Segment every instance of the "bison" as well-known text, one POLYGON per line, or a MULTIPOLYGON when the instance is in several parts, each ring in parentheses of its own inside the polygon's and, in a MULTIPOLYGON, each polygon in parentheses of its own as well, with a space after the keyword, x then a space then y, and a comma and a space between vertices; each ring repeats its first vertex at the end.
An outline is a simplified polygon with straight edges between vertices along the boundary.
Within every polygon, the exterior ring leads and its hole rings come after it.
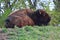
POLYGON ((5 19, 5 24, 6 28, 14 28, 15 25, 21 28, 22 27, 28 25, 32 25, 30 26, 37 25, 39 26, 44 25, 48 25, 49 21, 50 23, 51 18, 48 14, 47 12, 42 9, 39 9, 35 11, 33 11, 30 9, 23 9, 16 11, 10 14, 6 20, 5 19))

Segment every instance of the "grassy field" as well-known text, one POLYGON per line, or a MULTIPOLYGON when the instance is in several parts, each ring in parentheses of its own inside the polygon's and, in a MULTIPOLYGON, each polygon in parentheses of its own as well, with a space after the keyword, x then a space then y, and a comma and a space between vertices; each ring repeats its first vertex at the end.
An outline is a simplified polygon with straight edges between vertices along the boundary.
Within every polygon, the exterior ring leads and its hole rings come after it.
POLYGON ((9 29, 3 28, 2 27, 2 31, 7 34, 7 39, 10 40, 60 40, 60 27, 47 26, 40 26, 42 27, 36 26, 32 27, 30 26, 26 26, 22 28, 14 27, 16 28, 12 29, 7 28, 9 29))

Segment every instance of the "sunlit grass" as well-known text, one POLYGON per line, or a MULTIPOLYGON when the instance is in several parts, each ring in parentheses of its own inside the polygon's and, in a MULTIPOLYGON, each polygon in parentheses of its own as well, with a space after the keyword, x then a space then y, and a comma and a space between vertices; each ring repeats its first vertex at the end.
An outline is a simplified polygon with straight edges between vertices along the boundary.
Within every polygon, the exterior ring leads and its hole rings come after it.
POLYGON ((60 40, 60 27, 47 26, 33 26, 35 27, 27 26, 22 27, 24 28, 20 28, 16 27, 12 29, 7 29, 5 28, 6 29, 2 28, 4 29, 2 30, 6 32, 8 36, 8 39, 11 40, 60 40), (5 29, 7 30, 5 31, 5 30, 5 29))

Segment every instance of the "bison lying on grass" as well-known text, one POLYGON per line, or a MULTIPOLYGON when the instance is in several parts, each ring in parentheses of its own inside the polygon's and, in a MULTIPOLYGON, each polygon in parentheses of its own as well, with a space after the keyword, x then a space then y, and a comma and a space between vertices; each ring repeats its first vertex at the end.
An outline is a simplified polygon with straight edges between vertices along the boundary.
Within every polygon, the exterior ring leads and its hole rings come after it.
POLYGON ((15 25, 19 27, 22 27, 28 25, 32 26, 35 25, 41 26, 42 25, 48 25, 49 21, 50 23, 51 18, 50 17, 44 10, 40 9, 36 10, 37 11, 33 11, 30 9, 21 9, 23 10, 18 10, 10 14, 6 20, 5 19, 5 24, 6 28, 14 28, 15 25))

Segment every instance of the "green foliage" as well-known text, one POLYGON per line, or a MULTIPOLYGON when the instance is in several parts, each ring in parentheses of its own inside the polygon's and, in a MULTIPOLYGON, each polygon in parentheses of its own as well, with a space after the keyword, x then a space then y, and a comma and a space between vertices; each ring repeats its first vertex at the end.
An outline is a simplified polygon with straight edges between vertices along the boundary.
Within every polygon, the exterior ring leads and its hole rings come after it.
POLYGON ((4 22, 5 20, 8 16, 11 11, 10 9, 6 9, 4 14, 1 16, 0 17, 0 28, 3 27, 4 27, 4 22))
POLYGON ((51 25, 56 25, 60 24, 60 12, 55 11, 51 11, 51 25))
POLYGON ((60 11, 60 0, 54 0, 55 8, 56 11, 60 11))
MULTIPOLYGON (((32 26, 34 27, 29 26, 25 26, 22 28, 15 27, 14 29, 6 29, 6 32, 8 36, 8 40, 59 40, 60 39, 60 35, 59 37, 60 33, 60 27, 47 26, 39 26, 41 27, 37 26, 32 26)), ((4 28, 3 30, 5 30, 4 28)))
POLYGON ((24 0, 18 0, 18 2, 16 2, 16 0, 15 1, 12 5, 12 7, 15 7, 13 8, 19 9, 26 8, 26 6, 24 0))

